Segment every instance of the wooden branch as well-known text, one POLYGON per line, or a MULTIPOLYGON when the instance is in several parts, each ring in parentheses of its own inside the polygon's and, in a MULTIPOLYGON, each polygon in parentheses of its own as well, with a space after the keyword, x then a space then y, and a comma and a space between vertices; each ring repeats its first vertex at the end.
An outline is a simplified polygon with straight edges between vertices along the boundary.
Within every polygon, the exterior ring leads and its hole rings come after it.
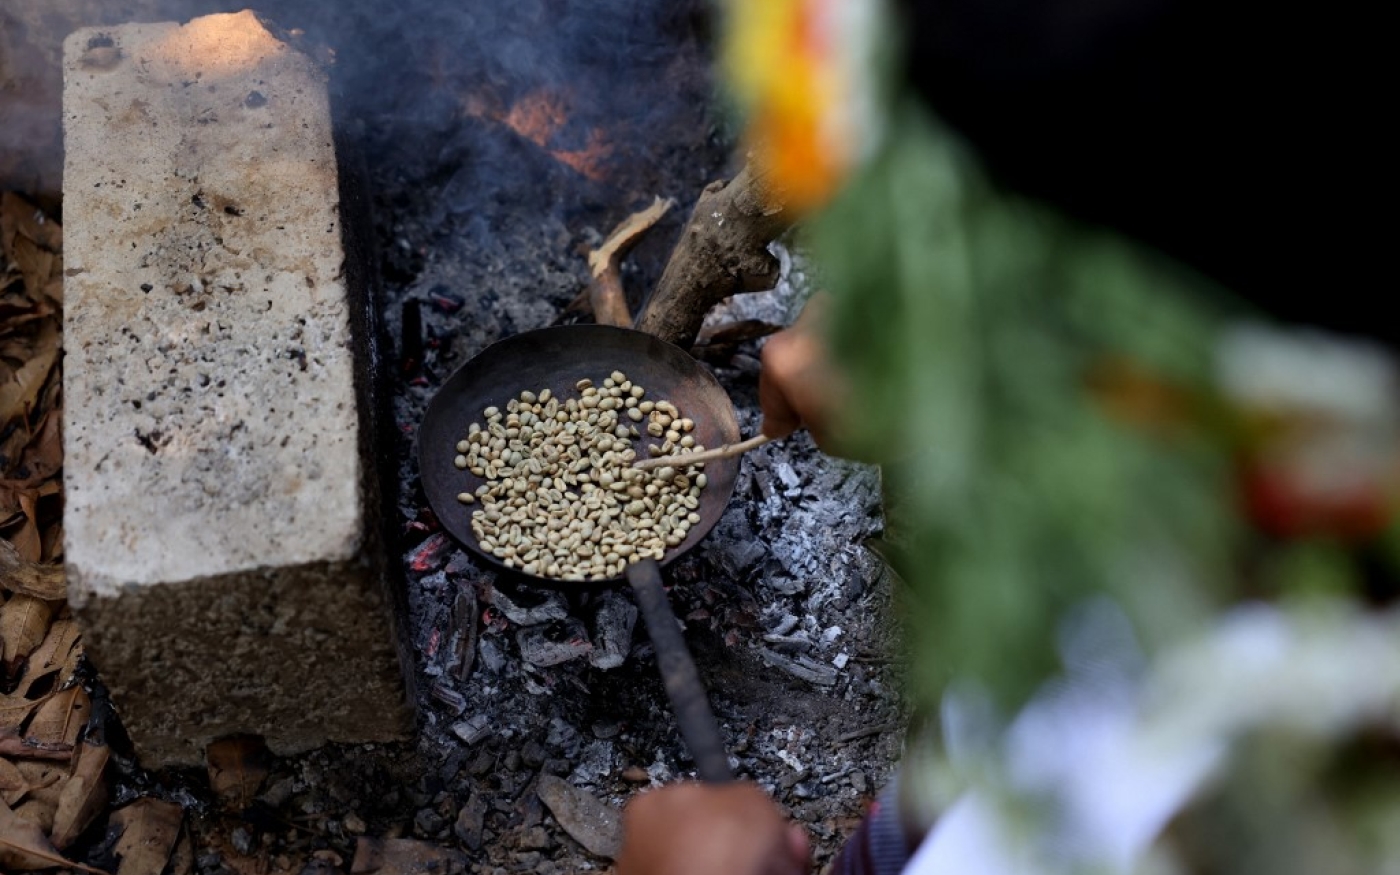
POLYGON ((637 328, 688 349, 695 341, 706 313, 723 299, 737 292, 770 290, 778 280, 779 264, 766 247, 790 227, 796 216, 763 173, 750 162, 731 181, 712 183, 703 190, 659 283, 636 322, 637 328))
POLYGON ((589 253, 588 260, 590 268, 594 276, 598 276, 604 266, 610 263, 616 265, 642 234, 656 224, 675 204, 673 199, 662 199, 658 195, 650 206, 629 216, 613 230, 599 248, 589 253))
POLYGON ((632 318, 627 304, 619 270, 614 264, 608 264, 601 273, 595 275, 588 288, 587 295, 595 320, 599 324, 620 327, 631 327, 632 318))
POLYGON ((653 458, 634 462, 631 467, 640 470, 648 470, 663 467, 684 467, 701 463, 740 456, 744 453, 768 443, 772 439, 765 435, 760 434, 739 442, 697 452, 653 458))
POLYGON ((600 247, 588 253, 588 261, 592 278, 587 293, 597 323, 630 328, 632 321, 621 280, 620 261, 640 237, 667 213, 674 204, 674 200, 657 197, 649 207, 628 217, 612 231, 600 247))

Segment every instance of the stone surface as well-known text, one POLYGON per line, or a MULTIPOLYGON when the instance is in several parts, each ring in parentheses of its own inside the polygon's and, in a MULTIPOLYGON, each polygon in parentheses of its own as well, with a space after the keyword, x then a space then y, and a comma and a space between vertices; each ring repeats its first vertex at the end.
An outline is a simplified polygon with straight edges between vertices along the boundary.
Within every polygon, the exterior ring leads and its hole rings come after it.
POLYGON ((357 366, 354 344, 366 338, 357 291, 347 284, 336 157, 324 74, 311 60, 273 37, 250 12, 165 24, 78 30, 65 42, 65 422, 66 556, 71 600, 85 628, 86 643, 146 763, 199 762, 205 743, 228 732, 260 732, 279 753, 337 741, 382 740, 401 736, 410 725, 389 593, 372 507, 377 502, 363 356, 357 366))

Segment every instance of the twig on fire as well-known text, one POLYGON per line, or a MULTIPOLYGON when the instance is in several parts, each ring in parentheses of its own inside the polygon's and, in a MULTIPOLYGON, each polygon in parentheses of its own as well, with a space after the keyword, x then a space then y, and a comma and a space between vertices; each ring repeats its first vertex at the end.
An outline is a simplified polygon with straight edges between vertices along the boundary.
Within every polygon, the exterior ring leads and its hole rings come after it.
POLYGON ((697 452, 660 457, 633 462, 632 468, 646 470, 664 467, 683 467, 700 463, 736 457, 767 443, 773 438, 760 434, 738 442, 697 452))
POLYGON ((612 231, 602 245, 588 254, 588 261, 592 278, 587 293, 597 323, 631 328, 632 319, 625 297, 620 274, 620 261, 633 244, 674 206, 674 201, 657 196, 649 207, 629 216, 612 231))

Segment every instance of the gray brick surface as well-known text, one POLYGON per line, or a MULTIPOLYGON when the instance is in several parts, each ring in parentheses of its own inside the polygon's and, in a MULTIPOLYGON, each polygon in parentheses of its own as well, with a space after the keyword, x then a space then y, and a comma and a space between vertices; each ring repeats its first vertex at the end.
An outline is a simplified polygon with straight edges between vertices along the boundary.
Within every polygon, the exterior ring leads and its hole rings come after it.
POLYGON ((377 528, 362 368, 355 355, 359 290, 347 287, 331 117, 324 74, 310 59, 279 41, 248 12, 163 24, 79 30, 65 42, 65 548, 71 601, 83 625, 87 646, 145 763, 199 762, 206 742, 229 732, 259 732, 281 753, 327 742, 399 738, 412 726, 377 528))

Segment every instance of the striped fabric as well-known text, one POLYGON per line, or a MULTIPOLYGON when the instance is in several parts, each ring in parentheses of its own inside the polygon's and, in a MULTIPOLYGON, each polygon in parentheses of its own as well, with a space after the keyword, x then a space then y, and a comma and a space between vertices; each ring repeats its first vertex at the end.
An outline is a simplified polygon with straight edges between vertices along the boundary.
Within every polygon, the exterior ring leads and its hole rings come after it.
POLYGON ((872 805, 865 819, 843 847, 827 871, 827 875, 900 875, 918 845, 912 845, 902 829, 898 802, 898 775, 884 789, 872 805))

